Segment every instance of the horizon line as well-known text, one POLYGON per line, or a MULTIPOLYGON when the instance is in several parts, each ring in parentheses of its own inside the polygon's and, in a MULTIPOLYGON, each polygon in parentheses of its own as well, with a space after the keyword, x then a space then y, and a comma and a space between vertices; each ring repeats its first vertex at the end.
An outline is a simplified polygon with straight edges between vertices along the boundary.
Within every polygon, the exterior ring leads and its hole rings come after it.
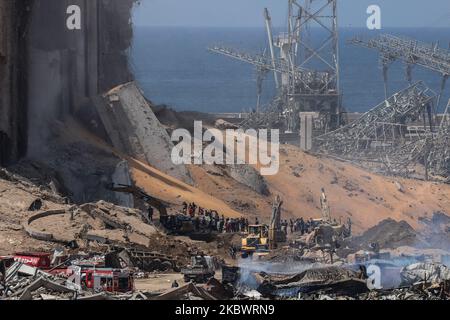
MULTIPOLYGON (((234 29, 238 28, 243 29, 243 28, 254 29, 258 28, 264 29, 264 26, 216 26, 198 25, 200 26, 192 25, 153 25, 137 24, 133 23, 133 27, 142 27, 165 28, 204 28, 202 29, 211 28, 225 28, 234 29)), ((450 25, 448 26, 386 26, 379 30, 367 30, 370 31, 381 31, 384 29, 449 29, 450 25)), ((339 29, 344 28, 367 29, 367 26, 339 26, 339 29)), ((272 26, 276 29, 285 28, 285 26, 272 26)), ((321 28, 319 27, 312 27, 315 28, 321 28)))

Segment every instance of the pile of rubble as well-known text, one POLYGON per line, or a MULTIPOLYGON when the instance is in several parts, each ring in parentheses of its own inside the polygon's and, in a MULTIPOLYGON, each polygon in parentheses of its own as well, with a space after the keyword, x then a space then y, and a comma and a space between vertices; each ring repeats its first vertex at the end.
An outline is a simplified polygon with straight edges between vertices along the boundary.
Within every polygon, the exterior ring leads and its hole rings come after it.
POLYGON ((15 262, 6 270, 4 278, 0 284, 0 300, 104 300, 108 299, 127 300, 141 300, 146 298, 141 292, 128 292, 121 294, 104 291, 99 292, 88 290, 76 282, 77 277, 72 278, 53 274, 20 262, 15 262))
POLYGON ((366 268, 362 266, 358 267, 347 265, 342 267, 332 266, 325 266, 313 267, 301 272, 285 274, 260 272, 236 268, 232 270, 226 269, 226 280, 233 283, 236 294, 259 299, 289 299, 312 300, 450 300, 450 271, 445 265, 433 263, 416 263, 400 268, 398 276, 401 280, 400 285, 394 288, 381 288, 373 283, 377 281, 373 274, 368 274, 366 268), (237 275, 234 279, 229 273, 237 275))
MULTIPOLYGON (((155 259, 168 259, 168 257, 154 253, 149 253, 145 255, 141 252, 124 249, 120 251, 112 251, 107 254, 102 255, 82 254, 65 256, 61 255, 62 251, 54 253, 52 260, 53 264, 50 264, 50 254, 40 253, 22 253, 12 257, 0 257, 0 300, 149 300, 195 299, 208 300, 229 299, 233 297, 232 291, 218 280, 210 277, 203 285, 190 282, 180 286, 177 284, 170 289, 163 292, 145 291, 136 290, 134 280, 140 277, 146 277, 144 270, 148 270, 152 260, 156 263, 155 259)), ((179 272, 173 261, 165 260, 162 265, 168 264, 165 270, 159 270, 156 272, 169 271, 179 272)))

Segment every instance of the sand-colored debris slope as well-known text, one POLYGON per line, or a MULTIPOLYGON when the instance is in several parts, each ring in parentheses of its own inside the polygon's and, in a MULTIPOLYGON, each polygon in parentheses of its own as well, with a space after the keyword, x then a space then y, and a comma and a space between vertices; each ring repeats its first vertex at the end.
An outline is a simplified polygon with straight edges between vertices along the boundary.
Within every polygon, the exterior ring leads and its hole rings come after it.
POLYGON ((233 209, 223 201, 204 192, 183 182, 165 174, 158 170, 142 162, 132 159, 128 159, 133 179, 136 185, 144 190, 153 196, 177 206, 181 205, 183 201, 190 203, 193 202, 199 206, 211 210, 216 210, 227 217, 238 217, 242 215, 239 212, 233 209))
POLYGON ((197 187, 224 200, 234 208, 241 208, 243 212, 252 215, 257 214, 267 223, 271 213, 270 202, 276 194, 280 194, 284 200, 283 211, 283 219, 302 217, 307 219, 321 217, 320 198, 321 187, 325 188, 331 208, 332 217, 345 223, 350 217, 355 232, 366 230, 384 219, 391 218, 398 221, 404 220, 416 229, 421 227, 419 217, 430 217, 436 211, 448 212, 450 205, 450 185, 377 175, 356 167, 350 164, 329 159, 316 157, 305 153, 293 146, 282 145, 280 149, 280 170, 278 174, 264 177, 271 192, 270 196, 264 197, 237 183, 233 183, 226 177, 222 177, 201 168, 197 168, 191 171, 197 187))
POLYGON ((404 220, 415 228, 420 228, 419 217, 431 216, 433 212, 440 211, 446 212, 450 206, 450 185, 414 180, 387 177, 373 174, 346 163, 339 162, 329 159, 321 159, 304 153, 294 147, 283 146, 281 153, 281 169, 278 175, 267 177, 268 183, 273 192, 279 192, 284 195, 287 210, 295 216, 320 217, 320 205, 319 196, 321 188, 325 188, 331 208, 331 213, 333 218, 345 220, 350 217, 357 232, 366 229, 385 219, 404 220))

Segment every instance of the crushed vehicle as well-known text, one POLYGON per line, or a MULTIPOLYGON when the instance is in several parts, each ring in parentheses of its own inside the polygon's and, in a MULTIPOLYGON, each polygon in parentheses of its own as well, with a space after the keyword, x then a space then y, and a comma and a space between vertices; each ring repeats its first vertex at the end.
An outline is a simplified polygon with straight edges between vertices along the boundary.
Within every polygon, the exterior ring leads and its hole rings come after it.
POLYGON ((205 256, 197 255, 191 257, 191 264, 181 270, 182 275, 183 274, 185 282, 206 283, 210 278, 214 277, 215 273, 215 267, 213 259, 211 256, 205 256))

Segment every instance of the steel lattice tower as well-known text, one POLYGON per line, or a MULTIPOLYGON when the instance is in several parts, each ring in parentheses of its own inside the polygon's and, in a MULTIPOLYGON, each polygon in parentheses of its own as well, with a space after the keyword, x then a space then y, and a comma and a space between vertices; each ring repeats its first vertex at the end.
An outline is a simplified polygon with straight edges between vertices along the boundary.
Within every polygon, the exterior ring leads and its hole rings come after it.
POLYGON ((288 63, 294 68, 314 70, 318 72, 308 81, 296 78, 291 72, 287 91, 290 104, 295 118, 298 112, 307 111, 319 112, 324 118, 325 131, 336 128, 341 122, 341 103, 339 65, 339 44, 337 0, 289 0, 288 34, 277 39, 281 42, 286 41, 290 44, 288 48, 288 63))

